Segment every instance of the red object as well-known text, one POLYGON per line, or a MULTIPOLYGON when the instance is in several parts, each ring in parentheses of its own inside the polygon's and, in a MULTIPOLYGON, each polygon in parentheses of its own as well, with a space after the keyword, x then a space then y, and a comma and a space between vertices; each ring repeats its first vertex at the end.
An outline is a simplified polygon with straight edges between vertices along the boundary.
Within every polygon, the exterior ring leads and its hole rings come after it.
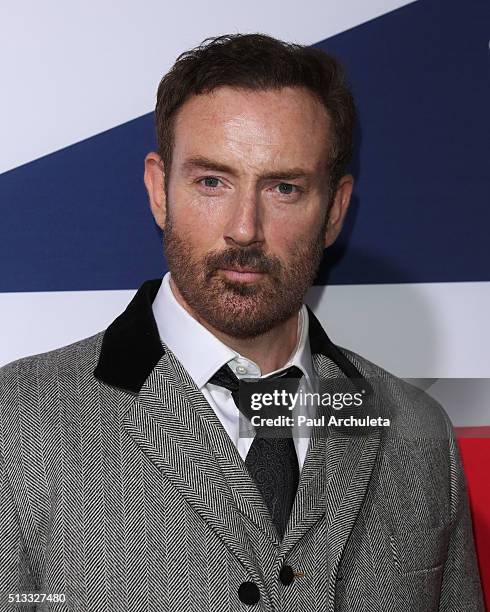
POLYGON ((467 482, 473 522, 473 526, 481 580, 487 609, 490 610, 490 427, 483 427, 479 428, 457 428, 458 441, 467 482))

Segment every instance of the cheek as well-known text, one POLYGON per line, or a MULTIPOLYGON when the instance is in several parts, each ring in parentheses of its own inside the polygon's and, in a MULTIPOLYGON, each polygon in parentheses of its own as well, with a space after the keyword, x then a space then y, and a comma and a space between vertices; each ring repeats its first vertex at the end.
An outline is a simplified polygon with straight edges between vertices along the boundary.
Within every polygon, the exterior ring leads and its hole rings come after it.
POLYGON ((309 245, 317 238, 320 227, 310 225, 306 226, 297 221, 287 223, 284 222, 271 225, 266 240, 270 249, 282 258, 293 259, 298 252, 309 245))
POLYGON ((325 219, 324 205, 321 199, 316 193, 310 197, 306 197, 295 204, 288 206, 282 206, 270 207, 264 216, 265 232, 271 242, 279 247, 283 246, 289 250, 308 245, 318 241, 325 219))
POLYGON ((220 218, 222 215, 217 207, 210 206, 207 202, 205 206, 198 198, 189 198, 188 194, 180 194, 176 193, 170 204, 171 210, 171 219, 174 230, 179 236, 183 240, 195 250, 205 253, 217 247, 222 236, 220 218))

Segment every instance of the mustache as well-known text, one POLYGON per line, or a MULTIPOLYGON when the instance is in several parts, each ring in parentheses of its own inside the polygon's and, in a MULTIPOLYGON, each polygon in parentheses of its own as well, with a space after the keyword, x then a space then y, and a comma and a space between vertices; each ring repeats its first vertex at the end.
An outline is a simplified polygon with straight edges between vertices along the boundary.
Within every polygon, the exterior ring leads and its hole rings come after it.
POLYGON ((217 269, 224 268, 243 267, 254 271, 263 273, 276 274, 280 272, 282 268, 282 264, 278 258, 274 256, 268 256, 260 249, 256 247, 242 248, 235 249, 231 248, 221 252, 208 254, 205 259, 205 263, 210 277, 217 269))

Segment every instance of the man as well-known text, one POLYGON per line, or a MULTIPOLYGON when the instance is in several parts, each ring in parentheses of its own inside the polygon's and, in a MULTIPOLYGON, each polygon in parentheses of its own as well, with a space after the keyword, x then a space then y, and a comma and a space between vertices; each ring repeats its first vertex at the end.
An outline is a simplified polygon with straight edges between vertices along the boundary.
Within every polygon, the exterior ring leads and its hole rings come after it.
POLYGON ((215 38, 182 55, 161 83, 157 95, 156 120, 159 150, 145 159, 145 181, 154 218, 162 230, 169 274, 143 284, 124 313, 99 334, 58 350, 17 361, 1 369, 2 461, 0 579, 1 611, 16 606, 27 610, 275 611, 479 611, 483 609, 463 474, 451 425, 443 410, 434 401, 358 355, 334 345, 302 298, 313 282, 325 247, 334 243, 347 212, 354 179, 345 171, 351 154, 354 106, 337 61, 318 50, 289 44, 261 35, 234 35, 215 38), (388 396, 389 427, 370 426, 354 433, 346 427, 320 426, 300 436, 295 426, 283 428, 281 436, 240 435, 240 388, 241 378, 275 381, 282 377, 311 390, 317 379, 363 380, 364 391, 377 379, 388 396))

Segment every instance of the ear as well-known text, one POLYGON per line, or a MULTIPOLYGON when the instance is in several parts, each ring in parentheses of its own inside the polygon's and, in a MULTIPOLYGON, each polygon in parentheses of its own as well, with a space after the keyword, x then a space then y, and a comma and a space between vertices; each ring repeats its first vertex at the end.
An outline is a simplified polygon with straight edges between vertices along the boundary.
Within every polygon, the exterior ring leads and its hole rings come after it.
POLYGON ((353 188, 353 179, 352 175, 345 175, 340 179, 332 202, 330 206, 328 222, 326 227, 325 236, 325 248, 331 246, 335 241, 342 228, 345 216, 348 209, 353 188))
POLYGON ((158 226, 163 230, 165 224, 166 214, 165 174, 162 160, 158 154, 154 152, 149 152, 145 158, 144 182, 147 190, 152 213, 158 226))

